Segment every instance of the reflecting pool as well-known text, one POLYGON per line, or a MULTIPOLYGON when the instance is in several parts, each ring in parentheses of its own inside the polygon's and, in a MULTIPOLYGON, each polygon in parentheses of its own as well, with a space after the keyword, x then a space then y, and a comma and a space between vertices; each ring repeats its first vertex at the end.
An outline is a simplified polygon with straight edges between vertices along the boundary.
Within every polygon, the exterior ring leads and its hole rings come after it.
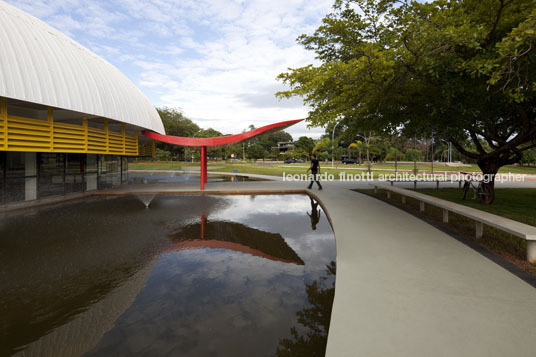
MULTIPOLYGON (((199 184, 200 180, 200 175, 192 172, 159 172, 156 171, 152 172, 129 172, 128 177, 128 184, 175 184, 179 183, 188 184, 199 184)), ((261 179, 253 178, 248 176, 237 174, 230 174, 228 175, 223 175, 209 174, 207 178, 209 183, 218 182, 234 182, 257 181, 264 181, 261 179)))
POLYGON ((163 195, 154 197, 149 208, 135 196, 94 198, 51 207, 0 214, 0 355, 49 356, 158 356, 162 355, 199 356, 269 356, 324 355, 335 282, 335 243, 332 230, 321 207, 306 195, 254 195, 232 196, 163 195))

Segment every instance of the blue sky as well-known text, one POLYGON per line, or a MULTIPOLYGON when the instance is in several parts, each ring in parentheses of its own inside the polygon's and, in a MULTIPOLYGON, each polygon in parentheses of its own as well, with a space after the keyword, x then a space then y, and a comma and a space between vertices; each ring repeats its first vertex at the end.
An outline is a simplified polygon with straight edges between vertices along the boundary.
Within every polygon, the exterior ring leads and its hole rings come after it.
MULTIPOLYGON (((274 78, 289 67, 298 67, 314 62, 314 54, 305 50, 294 41, 301 33, 311 33, 330 10, 333 0, 270 0, 266 1, 190 0, 8 0, 7 2, 35 16, 69 36, 116 66, 145 93, 155 106, 166 106, 180 109, 203 128, 212 127, 224 133, 238 133, 252 124, 256 127, 279 121, 306 117, 307 109, 299 99, 277 101, 273 93, 285 87, 274 78)), ((318 137, 324 130, 320 128, 309 130, 301 124, 289 129, 295 138, 304 135, 318 137)))

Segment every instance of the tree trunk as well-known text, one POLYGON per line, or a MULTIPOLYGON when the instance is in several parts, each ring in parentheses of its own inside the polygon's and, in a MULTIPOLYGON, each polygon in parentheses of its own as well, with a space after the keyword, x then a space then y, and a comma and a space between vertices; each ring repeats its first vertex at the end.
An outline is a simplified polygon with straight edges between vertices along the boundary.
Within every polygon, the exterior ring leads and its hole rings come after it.
POLYGON ((477 162, 478 165, 482 171, 484 176, 484 180, 482 184, 483 190, 487 195, 487 199, 481 199, 481 202, 488 204, 490 204, 493 202, 495 194, 494 188, 495 176, 502 165, 496 160, 490 159, 488 160, 481 160, 477 162))
POLYGON ((368 171, 370 174, 371 170, 371 164, 370 162, 369 149, 367 144, 366 154, 367 156, 367 161, 368 171))

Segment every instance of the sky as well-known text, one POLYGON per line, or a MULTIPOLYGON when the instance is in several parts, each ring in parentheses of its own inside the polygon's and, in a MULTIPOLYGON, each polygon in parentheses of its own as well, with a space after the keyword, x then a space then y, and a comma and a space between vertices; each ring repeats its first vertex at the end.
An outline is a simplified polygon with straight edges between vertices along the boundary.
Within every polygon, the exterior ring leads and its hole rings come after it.
MULTIPOLYGON (((332 0, 92 0, 7 0, 7 2, 53 26, 114 65, 139 87, 156 107, 178 108, 202 128, 213 128, 225 134, 239 133, 252 124, 257 127, 281 121, 307 117, 308 109, 299 98, 277 100, 274 94, 286 87, 275 77, 280 73, 315 62, 314 53, 307 51, 295 41, 303 33, 312 33, 320 24, 323 17, 331 11, 332 0)), ((296 139, 303 135, 318 138, 325 130, 321 128, 307 129, 304 122, 286 130, 296 139)))

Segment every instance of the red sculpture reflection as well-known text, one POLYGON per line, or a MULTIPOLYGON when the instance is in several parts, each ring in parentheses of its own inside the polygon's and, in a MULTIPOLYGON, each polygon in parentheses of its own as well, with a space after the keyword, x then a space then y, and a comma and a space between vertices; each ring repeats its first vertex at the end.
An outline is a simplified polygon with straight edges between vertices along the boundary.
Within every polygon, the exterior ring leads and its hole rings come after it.
POLYGON ((285 241, 283 237, 279 234, 262 231, 236 222, 218 221, 208 221, 205 214, 202 214, 199 223, 191 224, 182 228, 170 237, 173 243, 172 251, 177 251, 191 249, 201 249, 205 248, 214 249, 222 249, 231 250, 275 261, 300 265, 304 265, 303 261, 285 241))

